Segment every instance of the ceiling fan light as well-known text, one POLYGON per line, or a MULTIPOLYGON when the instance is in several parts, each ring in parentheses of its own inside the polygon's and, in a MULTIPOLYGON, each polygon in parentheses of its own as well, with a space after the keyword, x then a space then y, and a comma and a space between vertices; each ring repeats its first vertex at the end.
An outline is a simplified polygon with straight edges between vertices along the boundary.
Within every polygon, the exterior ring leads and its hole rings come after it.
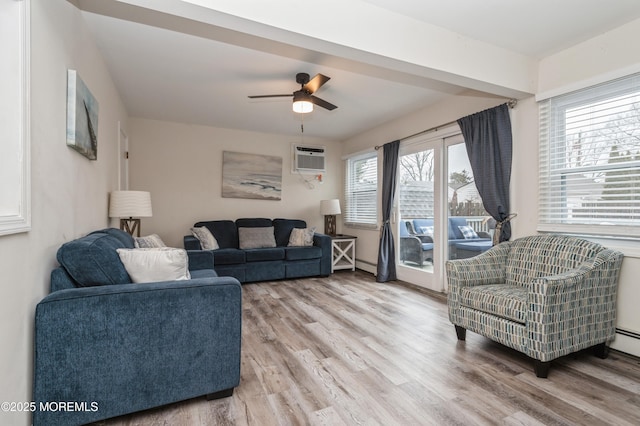
POLYGON ((313 103, 310 102, 305 100, 298 100, 300 101, 295 101, 293 102, 293 106, 292 108, 294 112, 299 113, 308 113, 313 111, 313 103))
POLYGON ((302 90, 298 90, 300 91, 294 92, 293 101, 293 111, 297 113, 308 113, 313 111, 313 104, 310 100, 309 95, 302 90))

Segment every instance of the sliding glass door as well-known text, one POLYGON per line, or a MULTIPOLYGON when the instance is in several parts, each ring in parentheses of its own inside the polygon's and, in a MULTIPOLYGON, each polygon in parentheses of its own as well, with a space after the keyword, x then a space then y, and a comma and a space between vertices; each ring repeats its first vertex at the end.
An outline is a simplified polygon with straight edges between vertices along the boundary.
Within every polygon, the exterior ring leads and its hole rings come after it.
POLYGON ((403 142, 400 151, 399 162, 398 191, 396 195, 395 225, 398 279, 437 291, 445 291, 444 264, 446 260, 473 256, 491 247, 491 240, 488 232, 491 225, 476 189, 463 138, 456 126, 434 133, 430 137, 403 142))

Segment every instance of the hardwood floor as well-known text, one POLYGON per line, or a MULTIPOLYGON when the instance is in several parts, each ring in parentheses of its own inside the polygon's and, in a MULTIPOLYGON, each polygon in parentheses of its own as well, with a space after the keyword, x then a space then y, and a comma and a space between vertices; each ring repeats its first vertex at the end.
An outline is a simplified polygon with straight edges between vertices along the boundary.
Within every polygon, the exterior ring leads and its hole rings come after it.
POLYGON ((640 425, 640 359, 613 351, 605 361, 583 352, 554 361, 548 379, 536 379, 531 359, 469 331, 466 342, 459 342, 447 316, 446 297, 397 283, 378 284, 367 272, 337 272, 330 277, 249 284, 243 286, 243 344, 241 382, 232 397, 208 402, 204 397, 98 423, 102 425, 472 425, 478 424, 533 425, 640 425))

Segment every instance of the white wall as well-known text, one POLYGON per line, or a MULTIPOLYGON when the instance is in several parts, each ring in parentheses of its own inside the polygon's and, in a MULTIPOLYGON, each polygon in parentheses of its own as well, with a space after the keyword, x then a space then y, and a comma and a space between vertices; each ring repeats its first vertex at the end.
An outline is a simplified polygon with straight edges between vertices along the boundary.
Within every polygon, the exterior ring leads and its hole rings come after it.
MULTIPOLYGON (((227 219, 234 220, 240 217, 293 218, 306 220, 309 226, 315 226, 323 233, 324 222, 319 210, 320 200, 340 197, 342 193, 342 174, 340 158, 340 144, 334 141, 304 138, 304 144, 326 146, 327 170, 323 177, 324 184, 312 181, 314 188, 310 188, 299 174, 291 172, 291 157, 292 143, 301 143, 301 138, 243 131, 132 118, 129 123, 130 159, 130 188, 136 190, 147 190, 151 192, 154 217, 141 219, 142 234, 158 233, 169 246, 183 247, 182 238, 196 221, 227 219), (282 196, 281 201, 221 198, 222 170, 222 151, 229 151, 283 157, 282 196)), ((313 180, 313 175, 303 175, 309 180, 313 180)))
MULTIPOLYGON (((126 126, 127 115, 103 62, 78 10, 65 0, 32 0, 31 15, 31 74, 32 230, 27 233, 0 237, 0 269, 3 273, 0 294, 0 401, 30 401, 32 397, 33 332, 35 305, 48 293, 49 275, 56 263, 55 254, 60 244, 90 231, 107 225, 107 193, 117 185, 117 124, 119 120, 126 126), (99 102, 98 161, 90 161, 66 146, 66 93, 68 68, 76 69, 99 102)), ((29 413, 0 413, 0 424, 27 425, 31 420, 29 413)))

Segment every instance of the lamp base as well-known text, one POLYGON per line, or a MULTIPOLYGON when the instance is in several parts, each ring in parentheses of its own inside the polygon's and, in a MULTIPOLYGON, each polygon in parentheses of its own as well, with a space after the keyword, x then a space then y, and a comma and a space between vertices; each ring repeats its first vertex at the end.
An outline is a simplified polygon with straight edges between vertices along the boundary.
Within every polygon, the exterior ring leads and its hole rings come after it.
POLYGON ((331 236, 335 236, 336 234, 336 215, 325 215, 325 222, 324 233, 331 236))
POLYGON ((135 219, 131 217, 127 219, 120 219, 120 229, 126 231, 132 236, 134 236, 134 232, 138 234, 136 236, 140 237, 140 219, 135 219))

